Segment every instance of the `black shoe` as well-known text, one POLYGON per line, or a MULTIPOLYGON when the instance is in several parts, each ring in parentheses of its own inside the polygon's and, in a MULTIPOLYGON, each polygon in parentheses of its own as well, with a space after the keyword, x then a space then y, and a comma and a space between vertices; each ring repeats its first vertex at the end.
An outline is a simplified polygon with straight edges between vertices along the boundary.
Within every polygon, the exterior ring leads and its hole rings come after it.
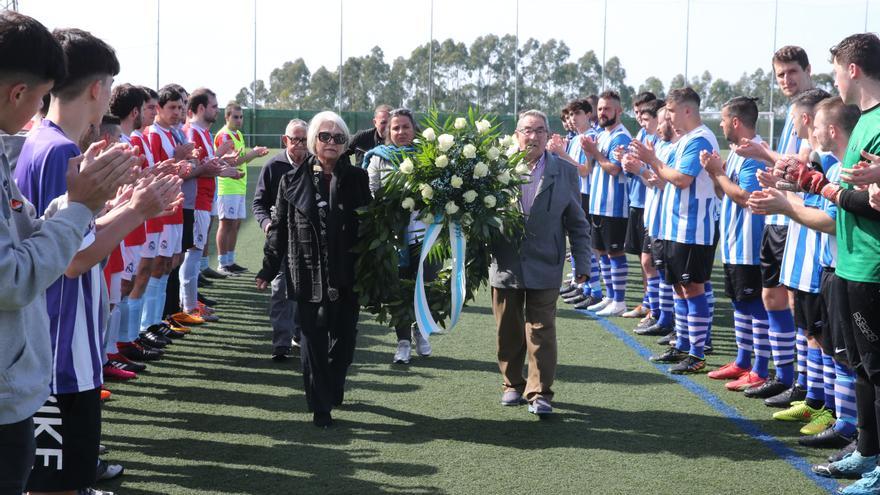
POLYGON ((234 272, 239 274, 244 273, 249 271, 248 269, 239 265, 235 263, 231 263, 233 264, 227 266, 226 268, 234 272))
POLYGON ((291 355, 291 347, 276 347, 273 351, 271 359, 276 362, 282 362, 287 360, 291 355))
POLYGON ((658 363, 678 363, 684 360, 688 357, 688 353, 677 349, 673 347, 669 347, 664 353, 657 355, 651 356, 650 361, 658 363))
MULTIPOLYGON (((645 336, 666 336, 675 334, 674 328, 668 327, 662 327, 658 323, 651 326, 642 328, 637 328, 633 331, 638 335, 645 336)), ((668 340, 667 343, 668 346, 668 340)))
POLYGON ((704 346, 703 353, 706 355, 710 355, 714 353, 714 347, 710 344, 704 346))
POLYGON ((588 307, 598 303, 601 301, 601 298, 597 298, 589 294, 584 301, 579 302, 574 305, 574 309, 587 309, 588 307))
POLYGON ((170 343, 172 339, 177 339, 182 337, 186 334, 173 330, 168 326, 164 324, 159 324, 148 327, 147 332, 152 333, 159 336, 164 337, 168 339, 168 343, 170 343))
POLYGON ((201 270, 201 275, 209 279, 223 279, 227 278, 227 276, 218 272, 210 267, 202 271, 201 270))
POLYGON ((858 443, 857 440, 853 440, 851 443, 839 450, 833 454, 828 456, 828 462, 831 463, 837 462, 847 455, 855 451, 856 451, 858 443))
POLYGON ((145 371, 147 367, 145 364, 135 362, 125 357, 126 360, 114 358, 108 358, 108 360, 105 364, 105 366, 109 365, 115 368, 125 371, 129 372, 138 373, 145 371))
POLYGON ((212 282, 201 274, 199 274, 197 284, 199 288, 209 288, 213 286, 213 282, 212 282))
POLYGON ((830 427, 816 435, 800 437, 797 442, 803 446, 815 448, 829 448, 839 449, 844 447, 853 442, 854 438, 845 436, 830 427))
POLYGON ((786 390, 772 397, 765 399, 764 404, 769 407, 782 408, 786 408, 790 407, 792 402, 801 401, 805 400, 806 396, 806 390, 802 388, 795 383, 795 384, 786 390))
POLYGON ((790 387, 780 382, 775 377, 769 379, 761 385, 747 388, 743 393, 745 397, 762 399, 766 399, 777 395, 789 389, 790 387))
POLYGON ((670 345, 674 343, 676 338, 675 330, 673 328, 668 334, 658 339, 656 343, 659 345, 665 346, 670 345))
POLYGON ((99 456, 102 456, 107 454, 111 450, 103 444, 99 444, 98 448, 98 452, 99 456))
POLYGON ((560 287, 559 294, 564 296, 564 295, 572 293, 576 290, 578 289, 578 288, 577 284, 568 283, 560 287))
POLYGON ((123 466, 119 464, 112 464, 102 459, 99 458, 96 473, 96 480, 99 481, 111 480, 117 478, 123 474, 124 470, 123 466))
POLYGON ((690 355, 668 370, 673 374, 693 374, 702 373, 707 371, 705 359, 701 359, 690 355))
POLYGON ((328 428, 332 425, 333 421, 330 412, 313 412, 313 424, 318 427, 323 428, 328 428))
POLYGON ((573 296, 568 298, 563 298, 563 301, 568 304, 577 304, 586 301, 589 297, 584 295, 581 293, 577 293, 573 296))
POLYGON ((157 349, 164 349, 168 345, 166 341, 170 342, 170 339, 166 339, 166 338, 151 332, 144 332, 136 341, 142 345, 147 345, 152 348, 157 349))
POLYGON ((158 349, 144 347, 139 342, 135 345, 127 345, 119 348, 118 352, 127 358, 134 361, 151 361, 160 359, 163 356, 164 352, 158 349))
POLYGON ((210 307, 213 308, 217 306, 217 301, 209 298, 205 296, 200 293, 198 293, 198 301, 205 305, 210 307))

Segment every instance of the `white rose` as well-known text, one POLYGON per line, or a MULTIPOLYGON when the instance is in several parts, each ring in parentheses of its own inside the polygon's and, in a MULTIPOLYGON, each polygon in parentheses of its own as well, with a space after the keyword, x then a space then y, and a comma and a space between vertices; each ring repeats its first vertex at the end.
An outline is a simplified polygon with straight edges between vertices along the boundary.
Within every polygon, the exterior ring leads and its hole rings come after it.
POLYGON ((458 212, 460 208, 452 201, 448 201, 445 206, 445 210, 447 214, 452 215, 458 212))
POLYGON ((448 165, 449 161, 447 156, 445 155, 440 155, 435 159, 435 163, 436 167, 440 168, 444 168, 448 165))
POLYGON ((440 151, 444 152, 451 148, 453 144, 455 139, 453 135, 447 134, 441 134, 437 139, 438 143, 438 147, 440 151))
POLYGON ((433 197, 434 190, 433 189, 430 185, 426 184, 422 184, 420 187, 420 191, 423 199, 428 200, 432 199, 433 197))
POLYGON ((433 224, 435 219, 434 217, 430 212, 426 212, 421 218, 422 223, 426 224, 427 225, 433 224))
POLYGON ((484 119, 477 122, 476 123, 476 127, 479 133, 484 133, 491 129, 491 123, 487 120, 484 119))
POLYGON ((434 141, 437 137, 435 132, 433 128, 427 128, 422 132, 422 136, 428 141, 434 141))
POLYGON ((476 191, 472 190, 467 190, 463 195, 463 196, 465 203, 471 203, 477 198, 478 194, 476 191))
POLYGON ((415 202, 413 198, 408 197, 403 200, 401 204, 402 208, 412 211, 413 210, 415 206, 415 202))
POLYGON ((408 157, 407 159, 400 163, 399 168, 400 171, 405 174, 410 174, 414 171, 414 166, 412 162, 408 157))
POLYGON ((497 160, 500 156, 500 150, 496 147, 491 147, 486 153, 487 157, 492 161, 497 160))
POLYGON ((496 204, 497 201, 494 195, 488 195, 483 198, 483 202, 486 207, 489 208, 494 208, 496 204))
POLYGON ((467 158, 471 159, 476 157, 476 147, 472 144, 466 144, 462 149, 462 155, 466 158, 467 158))
POLYGON ((520 175, 524 175, 528 173, 529 169, 528 165, 524 162, 520 162, 515 168, 516 173, 520 175))
POLYGON ((463 183, 463 179, 456 175, 453 175, 451 178, 450 183, 453 188, 459 188, 461 187, 463 183))
POLYGON ((509 171, 505 170, 500 174, 496 176, 497 180, 504 185, 506 185, 510 182, 511 178, 509 171))
POLYGON ((506 154, 508 157, 512 156, 520 151, 519 146, 518 144, 514 143, 509 146, 506 152, 506 154))
POLYGON ((482 162, 478 162, 474 168, 473 177, 477 179, 485 177, 489 174, 489 166, 482 162))
POLYGON ((463 129, 467 126, 467 122, 465 118, 461 117, 455 119, 454 123, 454 127, 457 129, 463 129))

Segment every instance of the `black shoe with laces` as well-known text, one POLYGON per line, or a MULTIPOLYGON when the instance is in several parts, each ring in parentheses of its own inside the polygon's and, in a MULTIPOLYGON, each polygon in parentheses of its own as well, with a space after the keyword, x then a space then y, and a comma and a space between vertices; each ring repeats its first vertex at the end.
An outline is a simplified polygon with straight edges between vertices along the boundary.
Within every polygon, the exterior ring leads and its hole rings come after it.
POLYGON ((658 363, 678 363, 682 361, 688 357, 688 353, 677 349, 673 347, 669 347, 666 351, 658 355, 651 356, 650 361, 658 363))
POLYGON ((141 345, 145 345, 155 349, 164 349, 168 345, 167 343, 171 340, 151 332, 144 332, 137 340, 141 345))
POLYGON ((643 336, 666 336, 671 334, 674 335, 674 328, 661 326, 659 323, 654 323, 656 324, 646 327, 640 328, 636 328, 634 331, 635 334, 643 336))
POLYGON ((789 389, 790 387, 780 382, 774 377, 769 379, 759 386, 750 387, 743 391, 744 397, 764 399, 775 396, 789 389))
POLYGON ((227 266, 226 268, 234 272, 235 273, 239 273, 239 274, 243 273, 248 272, 248 269, 239 265, 235 263, 231 263, 233 264, 227 266))
POLYGON ((562 286, 561 287, 559 291, 562 296, 568 295, 574 293, 577 289, 578 291, 578 285, 569 283, 562 286))
POLYGON ((139 342, 134 345, 127 345, 119 348, 119 353, 129 359, 135 361, 151 361, 160 359, 163 356, 164 352, 158 349, 144 347, 139 342))
POLYGON ((317 427, 324 428, 328 428, 332 425, 333 421, 330 412, 313 412, 313 424, 317 427))
POLYGON ((793 402, 806 400, 806 390, 795 383, 795 384, 786 390, 774 396, 765 399, 764 404, 769 407, 782 408, 789 408, 793 402))
POLYGON ((831 427, 817 434, 809 436, 803 436, 798 439, 798 444, 808 447, 814 448, 839 449, 845 447, 853 442, 854 438, 846 436, 838 432, 832 427, 831 427))
POLYGON ((227 278, 227 276, 218 272, 210 267, 201 271, 201 275, 209 279, 223 279, 227 278))
POLYGON ((597 298, 591 295, 587 296, 586 295, 586 299, 582 301, 575 304, 573 309, 587 309, 588 307, 601 302, 601 298, 597 298))
POLYGON ((290 347, 276 347, 273 351, 271 359, 276 362, 282 362, 287 360, 291 356, 292 352, 290 347))
POLYGON ((167 326, 163 324, 153 325, 149 327, 146 332, 163 338, 167 340, 167 344, 171 343, 172 339, 179 338, 184 335, 182 333, 172 330, 167 326))
POLYGON ((700 359, 689 354, 686 358, 668 370, 673 374, 694 374, 707 372, 705 359, 700 359))
POLYGON ((666 335, 657 340, 656 344, 664 346, 674 344, 676 337, 675 330, 671 328, 671 331, 666 335))
POLYGON ((564 298, 562 299, 566 304, 570 304, 575 305, 585 301, 590 298, 579 292, 570 297, 564 298))
POLYGON ((198 293, 198 301, 205 305, 210 307, 213 308, 217 306, 217 301, 209 298, 200 293, 198 293))

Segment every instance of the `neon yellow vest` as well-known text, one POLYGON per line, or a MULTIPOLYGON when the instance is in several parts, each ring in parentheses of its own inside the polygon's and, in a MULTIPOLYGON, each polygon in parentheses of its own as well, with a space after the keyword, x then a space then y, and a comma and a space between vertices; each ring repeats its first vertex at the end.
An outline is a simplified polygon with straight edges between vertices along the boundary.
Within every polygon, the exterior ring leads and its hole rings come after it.
MULTIPOLYGON (((247 191, 247 164, 245 163, 238 166, 238 170, 244 175, 240 179, 236 179, 221 177, 218 178, 218 195, 246 195, 247 191)), ((232 140, 235 149, 241 158, 246 155, 246 149, 244 139, 241 131, 231 131, 225 125, 216 135, 216 141, 215 145, 222 143, 222 135, 225 134, 232 140)))

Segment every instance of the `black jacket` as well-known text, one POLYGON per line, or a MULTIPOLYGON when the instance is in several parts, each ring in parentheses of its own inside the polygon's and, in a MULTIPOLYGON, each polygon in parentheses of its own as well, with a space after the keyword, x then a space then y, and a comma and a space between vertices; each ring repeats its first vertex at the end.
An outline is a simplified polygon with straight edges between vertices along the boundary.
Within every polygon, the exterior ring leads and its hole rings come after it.
POLYGON ((374 127, 359 131, 353 135, 345 156, 355 155, 355 166, 362 167, 363 159, 366 152, 374 148, 380 144, 384 144, 384 139, 378 135, 377 129, 374 127))
MULTIPOLYGON (((252 209, 254 216, 260 227, 261 231, 265 231, 265 225, 271 221, 271 212, 276 203, 278 187, 282 177, 293 168, 288 159, 287 152, 282 151, 265 164, 261 170, 256 187, 252 203, 252 209)), ((303 164, 311 167, 315 160, 313 155, 308 154, 303 164)))
POLYGON ((265 246, 263 267, 258 277, 264 280, 272 280, 278 272, 282 259, 287 255, 288 267, 288 297, 300 301, 318 303, 326 297, 328 286, 338 289, 353 287, 355 280, 354 268, 357 255, 351 251, 358 241, 359 220, 356 210, 372 201, 366 171, 350 165, 346 158, 341 158, 334 168, 333 176, 330 184, 329 211, 327 222, 328 268, 325 274, 322 266, 319 236, 320 227, 312 167, 301 166, 285 174, 280 181, 278 195, 265 246))

